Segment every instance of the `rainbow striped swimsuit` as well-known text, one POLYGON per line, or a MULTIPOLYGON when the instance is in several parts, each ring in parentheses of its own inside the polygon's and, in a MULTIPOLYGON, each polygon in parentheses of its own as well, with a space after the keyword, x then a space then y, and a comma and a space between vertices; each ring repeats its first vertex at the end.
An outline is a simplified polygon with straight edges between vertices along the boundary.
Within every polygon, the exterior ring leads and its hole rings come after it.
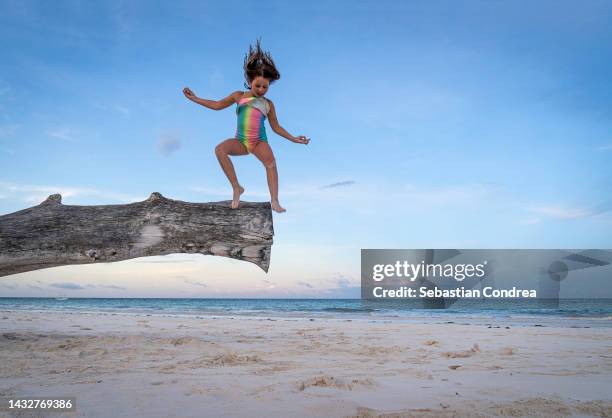
POLYGON ((267 141, 267 139, 264 122, 269 111, 269 103, 262 97, 251 96, 242 98, 238 101, 236 111, 238 120, 235 137, 246 147, 247 152, 251 153, 252 149, 261 141, 267 141))

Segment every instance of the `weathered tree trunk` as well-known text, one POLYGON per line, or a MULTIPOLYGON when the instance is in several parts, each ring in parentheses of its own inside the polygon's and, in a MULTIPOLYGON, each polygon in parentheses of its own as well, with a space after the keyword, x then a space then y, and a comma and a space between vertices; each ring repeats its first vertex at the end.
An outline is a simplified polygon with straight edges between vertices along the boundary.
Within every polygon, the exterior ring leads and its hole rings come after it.
POLYGON ((254 263, 267 272, 273 240, 273 224, 270 203, 241 202, 239 209, 231 209, 229 202, 192 203, 169 199, 155 192, 145 201, 122 205, 79 206, 61 204, 61 194, 52 195, 39 205, 0 217, 0 276, 63 265, 112 262, 146 256, 163 255, 174 253, 195 253, 224 256, 254 263))

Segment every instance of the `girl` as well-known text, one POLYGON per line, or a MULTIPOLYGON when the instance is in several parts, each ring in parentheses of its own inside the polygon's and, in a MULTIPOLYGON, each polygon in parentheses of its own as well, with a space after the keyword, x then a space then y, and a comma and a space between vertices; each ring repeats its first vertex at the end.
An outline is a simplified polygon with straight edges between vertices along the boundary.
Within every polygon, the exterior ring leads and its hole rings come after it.
POLYGON ((285 212, 278 199, 278 177, 274 154, 267 140, 264 122, 267 117, 273 131, 279 135, 293 142, 301 144, 308 144, 310 140, 302 135, 295 137, 290 134, 280 126, 277 120, 274 104, 264 96, 268 90, 270 84, 279 79, 280 75, 269 53, 262 50, 258 39, 254 50, 251 44, 244 60, 245 87, 250 89, 246 92, 236 91, 220 101, 209 100, 198 98, 188 87, 184 88, 183 93, 189 100, 214 110, 220 110, 237 103, 236 111, 238 118, 238 123, 235 137, 226 140, 217 145, 215 152, 221 166, 233 187, 233 197, 230 208, 236 209, 239 205, 240 195, 245 191, 238 182, 234 168, 229 156, 238 156, 252 153, 262 162, 266 169, 267 179, 271 197, 271 208, 278 213, 285 212))

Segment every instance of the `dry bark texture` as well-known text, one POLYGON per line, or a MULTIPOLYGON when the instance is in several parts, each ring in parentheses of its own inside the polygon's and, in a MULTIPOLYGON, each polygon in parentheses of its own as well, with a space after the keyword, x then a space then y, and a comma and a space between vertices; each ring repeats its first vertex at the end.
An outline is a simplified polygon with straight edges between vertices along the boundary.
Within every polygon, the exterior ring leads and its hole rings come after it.
POLYGON ((252 262, 268 272, 273 235, 273 224, 270 202, 241 202, 238 209, 230 209, 230 201, 202 203, 192 203, 169 199, 156 192, 145 201, 122 205, 79 206, 61 204, 61 194, 51 195, 40 205, 9 214, 0 216, 0 276, 63 265, 113 262, 140 257, 181 253, 196 253, 222 256, 252 262))

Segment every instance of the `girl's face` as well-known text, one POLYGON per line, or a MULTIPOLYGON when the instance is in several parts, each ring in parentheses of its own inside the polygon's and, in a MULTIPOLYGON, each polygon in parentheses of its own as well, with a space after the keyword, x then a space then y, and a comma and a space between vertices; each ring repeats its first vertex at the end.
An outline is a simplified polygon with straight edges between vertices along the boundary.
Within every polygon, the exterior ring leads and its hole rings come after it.
POLYGON ((252 80, 251 85, 251 90, 254 95, 262 97, 265 95, 269 87, 270 81, 267 79, 261 76, 257 76, 256 78, 252 80))

